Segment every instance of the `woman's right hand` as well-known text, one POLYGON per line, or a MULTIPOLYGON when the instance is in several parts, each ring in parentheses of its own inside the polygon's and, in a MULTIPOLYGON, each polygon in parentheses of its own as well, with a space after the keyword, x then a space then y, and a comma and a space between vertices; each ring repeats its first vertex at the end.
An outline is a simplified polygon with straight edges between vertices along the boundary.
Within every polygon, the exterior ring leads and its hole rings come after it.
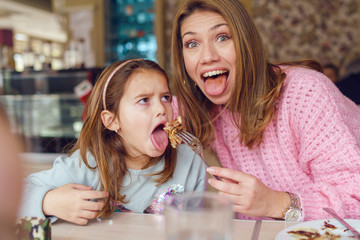
POLYGON ((42 206, 43 212, 46 216, 55 216, 64 220, 77 224, 82 225, 86 225, 89 219, 93 219, 96 218, 99 212, 104 206, 104 202, 103 198, 108 197, 108 192, 92 190, 92 186, 88 186, 80 184, 72 184, 67 184, 52 190, 46 193, 44 197, 42 206), (89 201, 91 200, 99 200, 97 201, 89 201))
POLYGON ((219 177, 223 180, 216 180, 215 178, 209 179, 209 184, 214 188, 218 190, 220 195, 223 195, 232 201, 234 211, 250 216, 259 217, 282 218, 284 210, 290 207, 291 201, 289 196, 286 192, 276 191, 268 187, 257 178, 254 176, 232 169, 217 167, 211 167, 206 170, 211 174, 219 177))

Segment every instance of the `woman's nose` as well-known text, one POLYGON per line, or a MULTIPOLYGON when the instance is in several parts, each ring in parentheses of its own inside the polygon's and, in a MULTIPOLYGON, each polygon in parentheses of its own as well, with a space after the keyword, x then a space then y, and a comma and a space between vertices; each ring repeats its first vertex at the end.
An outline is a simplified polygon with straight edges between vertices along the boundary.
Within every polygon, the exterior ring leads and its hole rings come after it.
POLYGON ((201 51, 201 57, 200 62, 203 64, 210 63, 214 61, 218 61, 220 58, 218 52, 218 51, 214 45, 210 43, 208 44, 203 44, 201 51))

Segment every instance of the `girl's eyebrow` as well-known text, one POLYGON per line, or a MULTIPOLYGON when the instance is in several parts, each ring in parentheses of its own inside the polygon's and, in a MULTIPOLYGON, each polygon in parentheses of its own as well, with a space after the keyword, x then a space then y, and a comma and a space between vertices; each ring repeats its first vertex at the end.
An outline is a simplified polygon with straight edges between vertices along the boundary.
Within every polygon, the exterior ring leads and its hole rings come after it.
MULTIPOLYGON (((135 98, 140 98, 152 96, 155 94, 152 92, 145 93, 147 92, 143 93, 142 93, 135 96, 135 98)), ((161 92, 161 95, 167 94, 171 94, 171 92, 169 91, 163 91, 165 92, 161 92)))
MULTIPOLYGON (((226 23, 222 23, 215 25, 209 29, 212 31, 222 26, 228 26, 228 24, 226 23)), ((186 32, 182 35, 182 37, 183 39, 185 35, 194 35, 197 33, 190 31, 186 32)))
POLYGON ((141 93, 143 94, 139 94, 135 96, 136 98, 141 97, 143 97, 151 95, 152 94, 145 93, 141 93))
POLYGON ((146 98, 150 96, 150 98, 153 94, 149 92, 150 93, 141 93, 137 95, 134 96, 134 99, 142 98, 146 98))

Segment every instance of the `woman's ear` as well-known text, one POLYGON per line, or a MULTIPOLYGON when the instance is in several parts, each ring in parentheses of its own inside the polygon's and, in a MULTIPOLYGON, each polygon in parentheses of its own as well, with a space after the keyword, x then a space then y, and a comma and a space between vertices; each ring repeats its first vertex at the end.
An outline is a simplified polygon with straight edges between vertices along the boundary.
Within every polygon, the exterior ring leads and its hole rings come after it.
POLYGON ((119 126, 117 118, 115 118, 115 114, 107 110, 103 110, 101 113, 101 118, 102 122, 106 128, 112 131, 115 131, 119 130, 119 126))

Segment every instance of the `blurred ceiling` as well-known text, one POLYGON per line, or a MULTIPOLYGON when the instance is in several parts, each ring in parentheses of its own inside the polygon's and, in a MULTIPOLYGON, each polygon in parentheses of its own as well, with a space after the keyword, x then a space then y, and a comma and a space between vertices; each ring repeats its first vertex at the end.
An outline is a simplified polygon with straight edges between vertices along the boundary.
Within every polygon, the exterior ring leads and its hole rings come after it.
POLYGON ((65 17, 59 14, 52 13, 51 0, 0 0, 0 29, 11 29, 17 33, 23 33, 31 36, 48 40, 63 42, 67 42, 67 36, 65 28, 65 17))
POLYGON ((12 1, 27 5, 47 11, 51 12, 52 10, 52 0, 14 0, 12 1))

